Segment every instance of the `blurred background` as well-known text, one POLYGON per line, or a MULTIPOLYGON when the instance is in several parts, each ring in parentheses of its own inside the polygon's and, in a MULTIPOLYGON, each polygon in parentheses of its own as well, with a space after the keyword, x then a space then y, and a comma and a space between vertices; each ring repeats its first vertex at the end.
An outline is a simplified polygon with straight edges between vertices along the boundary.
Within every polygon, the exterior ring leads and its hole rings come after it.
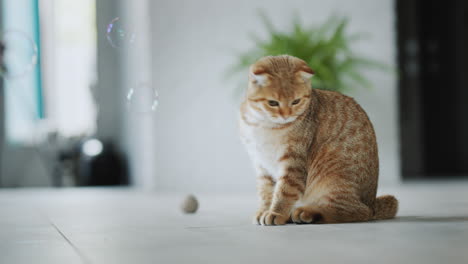
POLYGON ((316 88, 338 90, 355 98, 367 112, 375 127, 379 145, 381 185, 397 185, 406 181, 464 179, 468 174, 467 76, 467 4, 462 1, 450 1, 442 6, 431 0, 351 0, 308 1, 294 0, 217 1, 81 0, 3 0, 0 7, 2 78, 0 89, 0 187, 60 187, 106 185, 122 185, 164 192, 255 192, 254 170, 238 138, 237 113, 242 91, 246 85, 247 65, 264 55, 289 54, 303 58, 318 72, 313 81, 316 88))

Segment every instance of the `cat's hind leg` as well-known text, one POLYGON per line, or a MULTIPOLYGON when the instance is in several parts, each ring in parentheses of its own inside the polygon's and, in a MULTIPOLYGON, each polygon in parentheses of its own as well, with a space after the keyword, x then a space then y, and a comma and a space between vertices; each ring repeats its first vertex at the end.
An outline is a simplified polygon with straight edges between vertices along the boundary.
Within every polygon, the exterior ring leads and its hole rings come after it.
POLYGON ((356 222, 368 221, 372 219, 373 212, 368 206, 357 200, 351 200, 341 201, 334 200, 330 201, 310 204, 294 209, 291 215, 291 218, 294 223, 301 224, 306 224, 315 223, 319 224, 324 223, 333 223, 356 222))

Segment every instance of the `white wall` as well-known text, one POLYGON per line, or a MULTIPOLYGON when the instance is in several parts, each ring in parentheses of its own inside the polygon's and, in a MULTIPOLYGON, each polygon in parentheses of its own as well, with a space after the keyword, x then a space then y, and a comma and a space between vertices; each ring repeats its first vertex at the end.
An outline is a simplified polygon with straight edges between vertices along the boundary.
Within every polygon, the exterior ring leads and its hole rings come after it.
MULTIPOLYGON (((236 59, 234 51, 244 51, 252 45, 248 38, 249 31, 265 35, 261 21, 257 15, 257 8, 262 8, 272 19, 278 29, 288 29, 296 11, 306 24, 323 22, 331 13, 343 14, 351 17, 350 32, 367 32, 373 37, 355 47, 362 54, 371 56, 391 65, 395 64, 395 47, 394 8, 392 0, 330 0, 326 1, 310 0, 269 1, 259 0, 217 1, 213 0, 183 1, 162 0, 152 2, 153 78, 154 84, 160 93, 161 103, 155 118, 155 143, 146 147, 155 149, 156 187, 160 190, 202 192, 206 191, 229 192, 253 192, 255 188, 254 174, 247 156, 238 139, 237 126, 237 102, 232 95, 236 82, 224 80, 224 72, 236 59)), ((376 84, 374 90, 358 90, 351 94, 368 112, 375 126, 379 142, 381 162, 381 183, 390 184, 398 181, 399 173, 396 107, 396 77, 378 72, 368 72, 366 76, 376 84)))
POLYGON ((122 0, 97 0, 98 54, 98 83, 96 89, 98 103, 100 111, 97 122, 98 127, 97 134, 98 138, 111 141, 117 146, 118 150, 124 153, 128 163, 131 185, 141 189, 154 189, 155 174, 154 169, 154 148, 145 148, 149 145, 154 145, 153 116, 149 114, 136 114, 129 109, 126 98, 130 89, 138 83, 148 83, 151 87, 152 79, 151 54, 150 45, 151 41, 149 0, 136 0, 132 1, 122 0), (128 30, 127 34, 135 33, 136 37, 135 43, 130 44, 126 42, 119 48, 110 48, 105 32, 108 22, 119 16, 124 22, 122 30, 128 30))
MULTIPOLYGON (((131 45, 127 45, 123 51, 123 69, 121 79, 121 92, 126 96, 132 87, 137 89, 137 83, 145 83, 147 88, 137 92, 151 98, 153 86, 152 80, 151 47, 151 13, 149 8, 151 0, 144 0, 128 1, 122 0, 122 16, 131 21, 131 29, 136 36, 135 42, 131 45)), ((147 148, 154 145, 154 119, 150 109, 145 109, 143 114, 133 111, 134 109, 127 107, 122 116, 123 132, 123 137, 120 143, 123 149, 127 154, 129 165, 129 172, 131 176, 131 182, 136 188, 147 190, 155 190, 155 173, 154 168, 155 148, 147 148)), ((131 102, 134 107, 137 104, 144 104, 144 96, 139 96, 131 102)))

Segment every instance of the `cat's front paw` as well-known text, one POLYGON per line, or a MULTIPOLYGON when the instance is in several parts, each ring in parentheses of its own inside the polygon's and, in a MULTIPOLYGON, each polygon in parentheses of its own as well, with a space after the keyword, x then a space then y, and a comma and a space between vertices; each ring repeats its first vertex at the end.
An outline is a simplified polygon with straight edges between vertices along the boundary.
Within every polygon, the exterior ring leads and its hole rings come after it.
POLYGON ((265 211, 261 216, 259 220, 259 224, 264 226, 275 225, 282 225, 286 224, 289 218, 289 216, 287 216, 271 211, 265 211))
POLYGON ((261 225, 261 224, 260 220, 262 216, 267 210, 259 209, 261 210, 258 210, 255 214, 253 218, 253 224, 257 225, 261 225))

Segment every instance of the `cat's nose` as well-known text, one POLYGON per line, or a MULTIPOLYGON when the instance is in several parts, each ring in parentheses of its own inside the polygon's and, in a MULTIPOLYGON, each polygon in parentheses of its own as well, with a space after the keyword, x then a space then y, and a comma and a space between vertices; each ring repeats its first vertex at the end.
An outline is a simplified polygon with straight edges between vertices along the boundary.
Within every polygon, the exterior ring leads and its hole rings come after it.
POLYGON ((286 120, 287 119, 291 116, 292 112, 291 109, 287 108, 283 110, 281 114, 280 112, 280 116, 284 119, 286 120))

